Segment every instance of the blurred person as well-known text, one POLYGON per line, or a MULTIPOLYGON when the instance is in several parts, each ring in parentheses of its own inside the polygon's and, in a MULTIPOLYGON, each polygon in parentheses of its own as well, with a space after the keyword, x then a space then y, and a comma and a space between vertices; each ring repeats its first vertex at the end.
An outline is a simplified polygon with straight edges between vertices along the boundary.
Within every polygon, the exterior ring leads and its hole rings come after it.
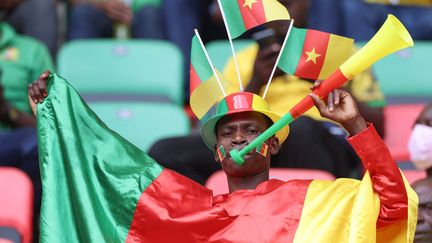
POLYGON ((429 1, 429 6, 425 8, 425 5, 418 5, 418 2, 425 2, 427 1, 411 0, 385 0, 370 0, 370 2, 363 0, 341 0, 345 25, 344 34, 359 41, 365 41, 370 39, 386 19, 388 14, 393 14, 402 20, 407 29, 415 40, 432 40, 432 5, 429 1), (386 2, 392 4, 379 4, 375 2, 386 2), (404 3, 404 5, 398 4, 400 3, 404 3))
POLYGON ((426 105, 420 114, 415 123, 408 142, 408 148, 411 160, 418 169, 425 170, 427 173, 428 177, 432 177, 432 103, 426 105))
POLYGON ((127 28, 130 33, 121 33, 121 38, 131 37, 132 38, 140 38, 163 39, 164 35, 163 21, 160 8, 160 0, 95 0, 72 0, 70 11, 68 31, 68 40, 91 38, 110 38, 115 36, 116 32, 120 28, 127 28))
POLYGON ((0 21, 0 69, 2 74, 0 80, 0 166, 11 166, 19 168, 25 172, 32 180, 34 188, 34 237, 37 242, 38 233, 37 220, 39 216, 39 212, 41 199, 41 183, 38 160, 38 150, 36 129, 36 120, 31 114, 31 109, 28 103, 27 90, 29 83, 36 78, 42 71, 53 68, 53 64, 49 53, 46 47, 41 43, 33 38, 16 34, 13 28, 6 23, 0 21))
MULTIPOLYGON (((317 109, 313 108, 291 124, 291 135, 281 146, 279 153, 272 157, 272 167, 318 169, 327 171, 338 177, 360 177, 360 159, 345 141, 345 132, 340 126, 322 118, 317 109)), ((221 167, 215 163, 205 163, 212 155, 201 140, 199 134, 192 134, 191 136, 170 138, 164 139, 157 142, 150 148, 149 154, 165 167, 172 169, 203 184, 209 176, 221 167), (168 149, 173 153, 164 153, 168 149)), ((267 82, 281 47, 279 41, 283 40, 289 23, 285 21, 275 21, 266 24, 266 28, 271 28, 275 30, 274 42, 270 45, 261 45, 255 44, 240 51, 237 54, 241 78, 246 91, 261 95, 267 82)), ((383 137, 383 114, 384 96, 369 70, 360 74, 345 86, 355 97, 361 113, 368 121, 373 123, 379 134, 383 137)), ((313 84, 313 80, 304 80, 285 73, 277 69, 269 89, 266 99, 273 110, 280 115, 283 115, 298 102, 309 93, 313 84)), ((307 26, 312 1, 286 0, 279 1, 288 9, 296 27, 303 27, 307 26)), ((226 78, 233 82, 237 80, 237 76, 233 58, 231 58, 226 65, 224 72, 226 78)))
POLYGON ((52 57, 55 57, 57 49, 58 37, 58 31, 57 26, 58 22, 57 17, 56 0, 0 0, 0 15, 3 15, 0 20, 3 20, 9 23, 18 33, 36 38, 47 46, 50 52, 52 57))
POLYGON ((432 242, 432 177, 430 174, 429 177, 424 179, 419 180, 413 183, 412 187, 417 194, 419 199, 418 211, 417 226, 415 235, 414 239, 414 243, 428 243, 432 242))

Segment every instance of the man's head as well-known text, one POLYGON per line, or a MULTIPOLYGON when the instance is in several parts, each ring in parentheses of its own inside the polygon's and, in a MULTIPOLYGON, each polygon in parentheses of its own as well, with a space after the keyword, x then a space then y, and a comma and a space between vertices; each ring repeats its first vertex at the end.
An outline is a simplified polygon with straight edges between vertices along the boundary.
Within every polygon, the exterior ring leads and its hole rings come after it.
POLYGON ((218 155, 218 149, 222 146, 227 151, 234 149, 240 150, 250 143, 270 126, 274 123, 266 116, 260 113, 250 111, 252 112, 243 112, 225 116, 219 120, 216 126, 216 131, 217 143, 215 146, 215 160, 220 163, 223 169, 228 176, 235 177, 244 177, 258 174, 269 169, 271 155, 275 155, 279 149, 279 139, 273 136, 264 142, 264 149, 258 150, 253 150, 244 157, 245 163, 241 165, 236 164, 228 154, 225 158, 218 155))
POLYGON ((430 243, 432 238, 432 178, 426 178, 415 182, 412 186, 418 195, 419 199, 418 215, 418 219, 415 237, 414 242, 417 243, 430 243))
POLYGON ((216 115, 205 122, 202 127, 202 137, 207 146, 215 151, 215 158, 217 162, 220 162, 227 175, 235 177, 242 177, 255 174, 263 171, 269 167, 271 154, 276 154, 279 148, 279 144, 285 140, 289 132, 288 127, 284 127, 272 137, 263 143, 260 149, 251 151, 245 158, 246 162, 242 165, 237 165, 230 157, 229 152, 233 149, 239 150, 243 148, 251 142, 263 132, 272 124, 281 118, 280 116, 270 111, 267 104, 260 96, 246 92, 239 92, 227 96, 218 104, 216 115))

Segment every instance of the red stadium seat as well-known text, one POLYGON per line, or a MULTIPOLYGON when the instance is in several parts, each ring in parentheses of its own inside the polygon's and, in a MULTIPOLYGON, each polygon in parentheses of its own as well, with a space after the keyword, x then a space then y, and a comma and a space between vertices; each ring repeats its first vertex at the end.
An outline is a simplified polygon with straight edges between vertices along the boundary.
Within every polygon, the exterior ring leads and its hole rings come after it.
POLYGON ((421 170, 402 170, 402 171, 406 178, 409 183, 411 184, 418 180, 425 178, 426 178, 426 172, 421 170))
POLYGON ((29 243, 32 239, 33 187, 31 181, 25 173, 15 168, 7 167, 0 167, 0 194, 1 198, 0 203, 0 233, 0 239, 7 243, 9 241, 16 242, 11 236, 14 232, 18 232, 20 238, 20 242, 29 243), (10 234, 7 232, 13 232, 10 234))
MULTIPOLYGON (((300 169, 278 168, 270 168, 270 178, 285 181, 296 179, 316 179, 329 180, 333 180, 336 178, 328 172, 319 170, 305 169, 300 169)), ((212 175, 209 178, 206 182, 206 187, 212 190, 214 195, 216 195, 228 193, 228 186, 226 176, 224 172, 221 170, 216 172, 212 175)))
POLYGON ((389 148, 391 153, 396 161, 409 161, 409 155, 407 147, 407 143, 414 123, 424 106, 424 104, 401 104, 399 105, 389 105, 384 108, 385 130, 385 142, 389 148))

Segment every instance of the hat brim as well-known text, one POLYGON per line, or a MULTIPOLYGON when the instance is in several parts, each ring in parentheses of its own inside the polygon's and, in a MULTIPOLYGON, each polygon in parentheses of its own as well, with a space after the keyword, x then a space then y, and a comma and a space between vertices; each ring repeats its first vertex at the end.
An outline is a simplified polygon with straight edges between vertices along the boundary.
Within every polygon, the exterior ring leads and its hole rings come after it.
MULTIPOLYGON (((201 129, 201 134, 204 141, 208 147, 212 150, 214 150, 214 145, 217 144, 216 131, 216 126, 218 121, 223 117, 228 115, 241 113, 248 112, 257 112, 262 114, 266 116, 271 119, 274 123, 280 119, 281 117, 275 113, 267 110, 256 109, 254 110, 246 109, 242 111, 237 110, 233 112, 229 112, 224 114, 215 115, 204 123, 201 129)), ((289 133, 289 126, 285 126, 275 134, 278 139, 281 145, 286 139, 289 133)))

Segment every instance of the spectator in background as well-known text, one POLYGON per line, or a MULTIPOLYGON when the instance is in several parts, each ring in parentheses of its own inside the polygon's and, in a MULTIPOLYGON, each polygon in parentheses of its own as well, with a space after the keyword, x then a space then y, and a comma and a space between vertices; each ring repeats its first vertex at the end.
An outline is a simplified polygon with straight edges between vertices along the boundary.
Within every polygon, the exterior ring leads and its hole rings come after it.
POLYGON ((57 49, 58 34, 57 21, 56 0, 0 0, 0 15, 4 15, 0 19, 2 18, 12 26, 18 33, 36 38, 47 46, 53 58, 55 56, 57 49))
POLYGON ((126 26, 130 32, 130 37, 137 38, 145 38, 160 39, 164 38, 164 33, 163 22, 160 10, 160 0, 106 0, 102 1, 94 0, 72 0, 70 12, 68 34, 68 40, 88 38, 109 38, 114 36, 121 26, 126 26))
POLYGON ((420 114, 416 121, 410 137, 408 144, 408 148, 410 155, 411 160, 417 168, 422 170, 426 170, 428 177, 432 177, 432 102, 431 104, 426 105, 424 109, 420 114))
POLYGON ((418 211, 417 226, 415 235, 414 239, 414 243, 430 243, 432 240, 432 178, 429 174, 429 177, 424 179, 419 180, 413 183, 412 187, 418 195, 419 200, 418 211))
POLYGON ((375 33, 387 17, 388 14, 393 14, 399 18, 404 24, 414 39, 421 40, 432 40, 432 2, 429 1, 429 7, 425 7, 425 4, 418 5, 420 1, 426 3, 426 1, 412 0, 370 0, 370 2, 393 3, 393 5, 373 3, 369 3, 364 0, 341 0, 344 15, 345 29, 345 35, 360 41, 369 40, 375 33), (404 5, 399 5, 399 2, 404 3, 404 5))
MULTIPOLYGON (((11 166, 20 168, 31 178, 34 188, 34 222, 36 223, 39 215, 41 196, 41 180, 39 170, 37 145, 36 120, 31 114, 31 110, 28 100, 27 89, 32 80, 38 77, 42 71, 53 68, 52 60, 48 51, 45 46, 32 38, 16 34, 12 27, 5 23, 0 21, 0 69, 2 72, 0 79, 0 166, 11 166)), ((37 223, 34 226, 34 237, 38 237, 38 230, 37 223)))

